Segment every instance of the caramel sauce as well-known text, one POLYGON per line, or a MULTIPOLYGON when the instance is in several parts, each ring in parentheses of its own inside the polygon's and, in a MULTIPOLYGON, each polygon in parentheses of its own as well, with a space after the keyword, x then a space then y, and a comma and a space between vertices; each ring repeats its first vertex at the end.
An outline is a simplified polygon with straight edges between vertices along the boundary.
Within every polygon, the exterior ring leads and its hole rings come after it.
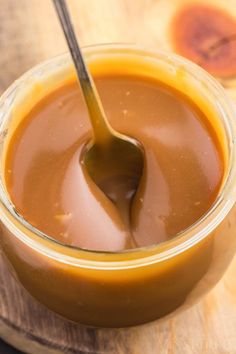
POLYGON ((76 82, 60 87, 39 102, 21 122, 16 129, 9 144, 6 158, 5 175, 6 184, 10 197, 19 213, 30 223, 51 237, 65 244, 93 250, 117 251, 133 247, 140 247, 159 243, 168 240, 197 221, 211 206, 215 200, 220 188, 224 171, 223 155, 216 133, 207 118, 191 100, 176 90, 153 79, 130 75, 118 75, 110 70, 108 74, 95 76, 95 81, 110 123, 116 130, 140 141, 145 149, 145 169, 141 184, 133 202, 131 217, 131 229, 127 228, 115 206, 92 181, 80 159, 82 149, 92 134, 86 109, 81 93, 76 82))

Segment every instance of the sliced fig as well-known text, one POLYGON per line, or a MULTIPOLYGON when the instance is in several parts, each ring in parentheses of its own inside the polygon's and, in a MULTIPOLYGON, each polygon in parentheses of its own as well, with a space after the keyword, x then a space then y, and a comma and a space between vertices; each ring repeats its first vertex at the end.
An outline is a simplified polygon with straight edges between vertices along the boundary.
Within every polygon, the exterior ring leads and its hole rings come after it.
POLYGON ((230 78, 236 76, 236 20, 229 13, 218 7, 195 3, 182 6, 175 14, 170 24, 170 33, 172 44, 174 51, 186 57, 195 62, 214 75, 221 78, 230 78))

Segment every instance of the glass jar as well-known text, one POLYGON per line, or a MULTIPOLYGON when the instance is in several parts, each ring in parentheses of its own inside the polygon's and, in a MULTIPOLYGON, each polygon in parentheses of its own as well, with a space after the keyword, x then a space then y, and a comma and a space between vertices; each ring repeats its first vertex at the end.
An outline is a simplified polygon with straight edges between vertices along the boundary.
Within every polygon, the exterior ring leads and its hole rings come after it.
POLYGON ((5 152, 12 133, 20 121, 40 99, 65 83, 76 79, 74 69, 68 54, 60 56, 43 63, 29 71, 13 84, 3 95, 0 100, 0 115, 1 119, 0 144, 1 171, 0 190, 1 247, 6 260, 18 280, 31 295, 50 309, 70 320, 90 326, 115 327, 133 326, 156 320, 175 313, 191 305, 214 286, 223 275, 233 257, 236 247, 235 225, 236 175, 235 144, 236 134, 234 106, 220 85, 204 71, 187 60, 173 54, 161 52, 155 52, 133 46, 117 45, 100 45, 85 48, 84 53, 92 73, 101 72, 105 66, 106 62, 118 57, 121 64, 128 61, 130 65, 118 65, 123 74, 133 72, 139 75, 154 77, 190 95, 203 112, 210 112, 212 123, 219 128, 221 143, 225 153, 225 172, 223 184, 217 199, 206 214, 193 225, 169 241, 147 247, 119 252, 103 252, 89 251, 59 243, 27 223, 17 212, 9 199, 4 180, 4 166, 5 152))

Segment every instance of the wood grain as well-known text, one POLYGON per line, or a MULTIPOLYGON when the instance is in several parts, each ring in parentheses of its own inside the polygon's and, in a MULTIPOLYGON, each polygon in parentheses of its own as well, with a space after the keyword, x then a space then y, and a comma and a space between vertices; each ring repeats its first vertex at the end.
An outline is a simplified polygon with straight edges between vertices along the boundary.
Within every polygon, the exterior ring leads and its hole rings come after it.
POLYGON ((236 259, 231 265, 226 275, 211 293, 202 300, 199 304, 170 320, 129 329, 91 329, 68 322, 55 315, 39 304, 20 287, 8 272, 1 256, 0 263, 0 336, 16 347, 30 354, 83 354, 87 353, 94 354, 181 354, 236 354, 236 346, 235 330, 236 326, 236 259))
MULTIPOLYGON (((99 329, 90 329, 70 323, 60 318, 44 308, 29 296, 15 281, 8 272, 0 254, 0 336, 4 339, 27 353, 36 354, 56 354, 60 353, 77 354, 89 353, 128 354, 236 354, 236 339, 235 335, 236 321, 236 259, 232 264, 226 275, 212 292, 197 305, 184 313, 171 320, 130 329, 111 330, 99 329)), ((73 15, 76 31, 80 38, 83 45, 108 42, 140 43, 154 47, 169 47, 166 37, 166 26, 178 1, 156 0, 69 0, 69 5, 73 15)), ((8 85, 26 70, 43 60, 65 51, 66 47, 50 0, 0 0, 0 46, 1 50, 0 61, 0 91, 4 90, 8 85)), ((236 0, 229 0, 227 4, 234 5, 236 10, 236 0)), ((225 1, 216 0, 222 7, 225 1)), ((234 87, 230 89, 234 94, 234 87)))

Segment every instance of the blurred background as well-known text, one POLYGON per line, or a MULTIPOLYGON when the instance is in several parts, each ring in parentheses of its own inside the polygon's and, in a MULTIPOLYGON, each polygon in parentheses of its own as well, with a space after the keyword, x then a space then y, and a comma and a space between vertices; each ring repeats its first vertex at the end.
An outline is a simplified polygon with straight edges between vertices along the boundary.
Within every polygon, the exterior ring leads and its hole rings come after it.
MULTIPOLYGON (((220 81, 232 97, 236 100, 236 0, 119 0, 67 0, 73 19, 76 32, 82 45, 87 45, 113 42, 134 43, 148 47, 155 50, 162 49, 176 52, 192 60, 207 70, 220 81)), ((40 62, 66 51, 66 46, 51 0, 0 0, 0 94, 16 79, 24 72, 40 62)), ((0 341, 0 354, 12 354, 17 352, 0 341)))
MULTIPOLYGON (((202 66, 218 78, 228 88, 232 88, 236 74, 236 0, 116 0, 67 0, 73 19, 76 31, 82 45, 89 45, 99 43, 117 42, 134 43, 156 49, 164 49, 174 51, 187 57, 202 66)), ((66 50, 65 42, 55 14, 51 0, 0 0, 0 46, 1 50, 0 61, 1 72, 0 79, 0 91, 4 90, 10 83, 25 71, 41 61, 52 57, 66 50)))

